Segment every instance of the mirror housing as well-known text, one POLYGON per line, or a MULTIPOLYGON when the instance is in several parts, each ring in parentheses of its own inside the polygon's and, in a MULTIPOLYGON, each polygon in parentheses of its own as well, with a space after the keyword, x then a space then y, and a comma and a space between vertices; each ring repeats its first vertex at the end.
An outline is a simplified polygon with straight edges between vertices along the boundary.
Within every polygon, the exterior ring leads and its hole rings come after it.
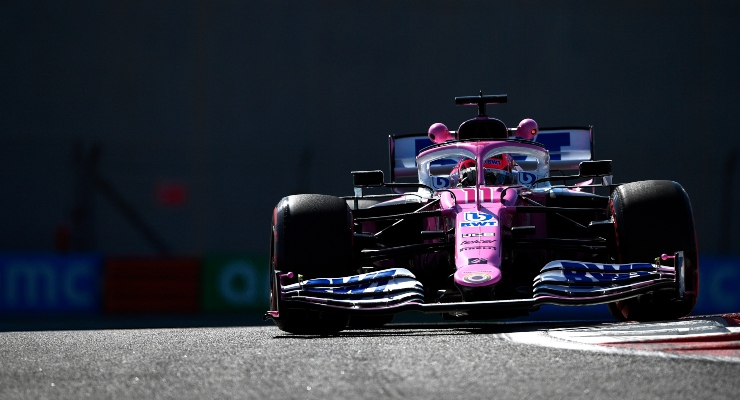
POLYGON ((356 187, 379 187, 384 186, 384 178, 382 170, 376 170, 374 171, 352 171, 353 179, 353 185, 356 187))
POLYGON ((579 176, 595 176, 612 175, 612 160, 600 160, 598 161, 584 161, 579 164, 579 176))

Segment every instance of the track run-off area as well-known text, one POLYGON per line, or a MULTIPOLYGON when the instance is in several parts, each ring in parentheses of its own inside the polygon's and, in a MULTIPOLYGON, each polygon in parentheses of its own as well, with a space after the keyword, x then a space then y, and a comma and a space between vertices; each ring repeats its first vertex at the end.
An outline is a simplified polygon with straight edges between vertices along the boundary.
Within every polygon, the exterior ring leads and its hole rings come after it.
POLYGON ((674 399, 694 398, 735 399, 740 398, 740 315, 734 314, 649 323, 581 322, 539 322, 399 323, 375 330, 348 330, 331 337, 304 337, 285 334, 273 326, 27 331, 0 332, 0 398, 173 398, 378 399, 393 398, 416 399, 458 398, 533 399, 609 398, 674 399))
POLYGON ((537 330, 504 334, 508 339, 517 342, 558 348, 651 356, 696 359, 731 362, 740 363, 740 314, 720 315, 689 318, 677 321, 641 323, 600 324, 592 326, 537 330))

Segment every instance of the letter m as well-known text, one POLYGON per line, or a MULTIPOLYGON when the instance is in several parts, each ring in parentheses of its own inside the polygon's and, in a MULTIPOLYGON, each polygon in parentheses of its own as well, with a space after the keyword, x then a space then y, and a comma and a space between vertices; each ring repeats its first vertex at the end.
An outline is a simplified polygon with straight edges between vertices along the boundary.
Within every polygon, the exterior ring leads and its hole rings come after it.
POLYGON ((24 308, 30 307, 35 308, 40 306, 47 307, 56 305, 57 296, 56 291, 56 276, 53 265, 45 263, 35 263, 19 262, 6 265, 4 281, 4 295, 5 305, 11 308, 19 307, 24 308))

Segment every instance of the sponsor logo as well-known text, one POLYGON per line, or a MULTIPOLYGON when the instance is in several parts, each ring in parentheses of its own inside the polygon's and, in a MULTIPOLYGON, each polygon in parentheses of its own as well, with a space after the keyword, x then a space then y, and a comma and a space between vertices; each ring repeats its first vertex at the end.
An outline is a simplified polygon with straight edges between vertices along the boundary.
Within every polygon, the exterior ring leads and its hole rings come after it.
POLYGON ((620 265, 568 262, 562 262, 563 267, 568 269, 563 270, 563 275, 568 281, 575 282, 591 282, 618 281, 640 276, 646 276, 650 275, 653 268, 652 264, 624 264, 620 265))
POLYGON ((487 264, 487 259, 481 258, 472 258, 468 260, 468 265, 472 265, 487 264))
POLYGON ((460 223, 461 227, 478 227, 493 226, 497 226, 497 221, 493 220, 495 221, 483 222, 464 222, 460 223))
POLYGON ((497 159, 489 159, 484 162, 484 167, 491 166, 500 166, 502 165, 501 160, 497 159))
POLYGON ((526 172, 519 172, 519 179, 518 179, 520 184, 528 185, 533 183, 536 179, 536 175, 532 173, 526 172))
POLYGON ((494 240, 472 240, 470 241, 464 241, 459 244, 464 245, 471 244, 486 243, 493 243, 496 241, 494 240))
POLYGON ((464 282, 475 284, 488 282, 488 281, 492 280, 492 276, 490 274, 481 272, 472 272, 470 273, 466 273, 462 278, 464 282))
POLYGON ((498 222, 494 216, 495 215, 479 212, 467 212, 463 215, 466 222, 461 222, 460 227, 474 227, 493 226, 497 226, 498 222))
POLYGON ((479 212, 466 212, 464 216, 466 221, 474 221, 478 222, 483 221, 488 221, 494 219, 494 216, 490 214, 479 212))
POLYGON ((633 278, 646 276, 650 276, 652 273, 643 271, 642 272, 620 273, 600 273, 580 271, 575 271, 565 270, 562 275, 570 282, 587 282, 591 283, 604 282, 615 282, 623 280, 627 280, 633 278))
POLYGON ((36 255, 20 256, 8 255, 0 257, 0 311, 94 311, 100 307, 100 292, 101 260, 93 256, 50 256, 36 255))
POLYGON ((463 239, 464 238, 473 237, 495 236, 495 233, 491 232, 487 232, 483 233, 474 233, 462 234, 463 239))
POLYGON ((459 251, 461 252, 470 250, 483 249, 491 250, 495 250, 498 249, 494 246, 475 246, 471 247, 461 248, 459 251))
POLYGON ((431 185, 434 189, 438 189, 449 188, 450 186, 450 179, 445 177, 437 176, 432 179, 432 185, 431 185))
POLYGON ((653 265, 645 263, 625 264, 618 264, 614 265, 608 264, 582 263, 568 261, 564 261, 560 264, 565 268, 571 269, 598 270, 602 270, 606 272, 632 272, 633 270, 640 269, 653 270, 653 265))
POLYGON ((220 272, 218 279, 218 285, 220 293, 227 302, 234 305, 243 306, 251 304, 259 300, 257 297, 259 291, 256 287, 258 283, 261 283, 257 276, 258 267, 246 260, 239 260, 226 264, 220 272))

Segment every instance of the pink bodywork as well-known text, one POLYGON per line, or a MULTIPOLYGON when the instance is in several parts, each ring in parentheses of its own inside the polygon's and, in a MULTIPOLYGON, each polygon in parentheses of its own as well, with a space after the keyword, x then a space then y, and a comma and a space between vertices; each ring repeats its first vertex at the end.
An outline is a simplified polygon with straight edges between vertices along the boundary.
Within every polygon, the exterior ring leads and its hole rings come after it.
POLYGON ((455 139, 451 133, 445 125, 441 123, 436 123, 431 125, 428 131, 428 136, 433 143, 443 143, 449 140, 455 139))
MULTIPOLYGON (((492 286, 501 280, 501 272, 500 268, 502 261, 501 244, 502 226, 511 227, 515 208, 518 202, 518 190, 513 188, 506 190, 502 199, 502 194, 507 186, 496 186, 476 185, 475 187, 453 188, 438 191, 445 222, 445 229, 455 228, 455 268, 454 280, 457 285, 471 288, 492 286)), ((448 145, 469 151, 476 156, 477 165, 481 165, 487 154, 496 149, 504 150, 508 153, 528 151, 541 157, 545 165, 538 171, 540 177, 547 174, 549 158, 547 151, 538 146, 522 143, 513 144, 509 142, 466 142, 448 145)), ((427 159, 449 146, 431 148, 419 154, 419 159, 427 159)), ((485 182, 483 168, 478 168, 478 182, 485 182)))
POLYGON ((535 140, 536 137, 539 131, 538 125, 534 120, 530 119, 523 119, 519 124, 516 131, 516 136, 526 140, 535 140))

